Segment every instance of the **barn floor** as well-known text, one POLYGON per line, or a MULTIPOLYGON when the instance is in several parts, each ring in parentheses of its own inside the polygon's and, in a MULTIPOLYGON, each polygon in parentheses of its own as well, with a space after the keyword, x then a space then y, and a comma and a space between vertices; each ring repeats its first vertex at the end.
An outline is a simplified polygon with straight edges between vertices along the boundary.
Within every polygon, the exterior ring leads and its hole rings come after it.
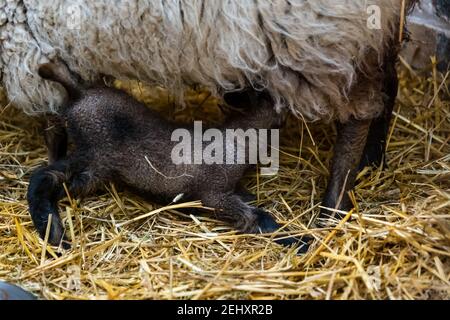
MULTIPOLYGON (((74 248, 59 255, 57 248, 45 247, 35 232, 28 213, 25 197, 30 172, 45 161, 46 156, 37 121, 22 114, 10 106, 0 109, 0 278, 15 283, 46 299, 419 299, 450 299, 450 83, 437 74, 425 80, 404 67, 401 71, 401 90, 387 149, 388 169, 363 170, 354 194, 358 206, 349 221, 322 229, 309 228, 318 211, 327 176, 332 147, 329 126, 305 125, 291 118, 282 133, 281 169, 277 177, 265 178, 250 174, 245 180, 247 185, 258 197, 258 204, 268 209, 294 234, 311 234, 316 240, 306 256, 296 256, 294 250, 281 247, 271 242, 269 237, 239 235, 207 214, 194 216, 178 212, 176 207, 155 206, 109 185, 101 192, 80 202, 74 199, 61 201, 60 206, 69 235, 74 239, 74 248)), ((168 115, 186 119, 206 117, 215 120, 221 117, 211 112, 218 103, 205 92, 189 94, 187 106, 199 106, 179 113, 170 98, 161 90, 121 83, 144 101, 170 111, 168 115)), ((189 207, 198 203, 179 205, 189 207)))

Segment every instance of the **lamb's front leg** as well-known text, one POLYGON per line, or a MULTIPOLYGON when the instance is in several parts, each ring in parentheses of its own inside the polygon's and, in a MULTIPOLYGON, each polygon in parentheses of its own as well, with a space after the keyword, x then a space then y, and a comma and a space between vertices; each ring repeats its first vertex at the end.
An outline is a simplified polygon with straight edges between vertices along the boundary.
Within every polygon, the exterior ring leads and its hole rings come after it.
MULTIPOLYGON (((202 202, 204 206, 215 208, 217 211, 217 217, 221 220, 225 221, 241 232, 250 234, 267 233, 272 233, 277 231, 281 227, 267 211, 250 205, 244 202, 238 195, 231 193, 224 194, 218 193, 205 193, 202 197, 202 202)), ((288 246, 300 244, 298 253, 305 253, 308 249, 308 237, 299 238, 293 237, 286 238, 278 239, 274 241, 281 245, 288 246)))
MULTIPOLYGON (((352 119, 347 122, 338 126, 338 134, 334 151, 334 155, 331 166, 330 176, 326 193, 321 206, 328 208, 349 211, 352 206, 348 193, 354 186, 355 181, 358 171, 358 167, 367 138, 371 121, 369 120, 358 120, 352 119)), ((331 216, 335 216, 335 212, 326 209, 322 209, 319 223, 331 216)))

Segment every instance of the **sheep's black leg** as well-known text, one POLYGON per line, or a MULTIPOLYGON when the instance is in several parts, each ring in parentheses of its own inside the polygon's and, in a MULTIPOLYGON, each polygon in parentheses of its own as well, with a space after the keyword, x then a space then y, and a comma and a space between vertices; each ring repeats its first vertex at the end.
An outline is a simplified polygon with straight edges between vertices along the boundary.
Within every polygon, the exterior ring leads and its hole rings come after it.
MULTIPOLYGON (((275 232, 281 227, 269 213, 261 209, 248 205, 236 194, 209 194, 202 197, 202 201, 203 205, 217 209, 217 217, 220 219, 225 221, 230 224, 238 230, 244 233, 271 233, 275 232)), ((305 239, 300 239, 293 237, 288 238, 274 240, 281 245, 289 246, 295 244, 300 244, 299 253, 307 252, 308 246, 305 239)))
POLYGON ((86 194, 94 190, 96 183, 89 171, 83 170, 75 170, 75 166, 69 164, 68 161, 60 160, 51 165, 38 169, 32 174, 28 188, 27 197, 31 217, 39 235, 43 238, 45 237, 50 213, 52 216, 52 221, 50 229, 48 243, 58 246, 61 242, 64 248, 71 247, 66 240, 64 229, 58 210, 58 201, 63 198, 66 194, 63 183, 65 183, 71 195, 75 197, 82 194, 86 194))
POLYGON ((65 159, 67 152, 67 143, 68 145, 67 137, 67 133, 63 121, 59 116, 55 115, 48 115, 47 118, 47 127, 44 133, 44 137, 48 152, 48 160, 49 164, 52 164, 59 160, 65 159))
POLYGON ((384 110, 380 116, 372 121, 364 150, 359 166, 359 170, 361 170, 367 166, 374 166, 378 167, 383 164, 385 168, 386 166, 385 152, 387 137, 398 90, 398 78, 395 66, 396 60, 396 56, 391 56, 385 59, 383 91, 384 110))
MULTIPOLYGON (((349 210, 352 206, 348 193, 353 187, 358 170, 358 165, 365 145, 370 124, 370 120, 359 120, 351 119, 347 123, 338 125, 338 135, 334 151, 334 156, 331 167, 330 176, 326 193, 323 201, 322 206, 329 208, 343 210, 349 210)), ((323 208, 320 218, 326 218, 329 216, 334 216, 333 212, 323 208)))
MULTIPOLYGON (((438 46, 437 51, 438 65, 438 69, 444 74, 450 70, 450 38, 447 34, 441 33, 438 36, 438 46)), ((442 19, 450 20, 450 2, 447 0, 435 0, 436 6, 436 11, 438 16, 444 18, 442 19)))
POLYGON ((439 63, 438 64, 438 70, 444 74, 450 70, 450 37, 449 37, 445 34, 439 34, 438 39, 438 44, 437 55, 439 63))

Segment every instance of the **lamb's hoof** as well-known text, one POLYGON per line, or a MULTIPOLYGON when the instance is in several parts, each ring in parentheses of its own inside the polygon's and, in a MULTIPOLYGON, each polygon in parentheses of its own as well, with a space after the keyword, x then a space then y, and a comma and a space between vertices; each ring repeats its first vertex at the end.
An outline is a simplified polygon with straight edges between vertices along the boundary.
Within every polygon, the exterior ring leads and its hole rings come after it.
MULTIPOLYGON (((48 243, 52 245, 52 246, 59 247, 65 250, 67 250, 71 249, 71 243, 64 234, 61 238, 59 235, 55 236, 54 236, 51 234, 49 238, 48 243)), ((64 233, 64 228, 63 231, 64 233)))
POLYGON ((307 253, 314 239, 312 237, 306 236, 304 236, 300 238, 298 242, 299 246, 297 251, 297 255, 303 255, 307 253))
MULTIPOLYGON (((258 215, 258 225, 262 233, 272 233, 277 231, 281 227, 274 219, 271 215, 262 209, 257 208, 253 211, 258 215)), ((287 238, 275 239, 275 242, 281 245, 288 247, 295 246, 299 245, 297 253, 299 255, 305 254, 308 251, 310 243, 311 238, 307 237, 303 237, 299 238, 295 237, 289 237, 287 238)))
POLYGON ((307 253, 311 244, 313 239, 312 238, 307 236, 304 236, 299 238, 295 237, 291 237, 282 239, 276 239, 275 242, 281 245, 288 247, 294 246, 298 246, 297 253, 297 255, 303 255, 307 253))
MULTIPOLYGON (((52 221, 51 226, 49 231, 48 242, 50 245, 58 247, 60 246, 64 249, 67 250, 71 248, 71 245, 66 236, 64 227, 58 215, 52 215, 52 221)), ((48 220, 42 223, 38 229, 39 234, 42 239, 46 238, 48 220)))
POLYGON ((65 250, 67 250, 71 249, 71 244, 67 239, 63 239, 61 242, 61 247, 65 250))

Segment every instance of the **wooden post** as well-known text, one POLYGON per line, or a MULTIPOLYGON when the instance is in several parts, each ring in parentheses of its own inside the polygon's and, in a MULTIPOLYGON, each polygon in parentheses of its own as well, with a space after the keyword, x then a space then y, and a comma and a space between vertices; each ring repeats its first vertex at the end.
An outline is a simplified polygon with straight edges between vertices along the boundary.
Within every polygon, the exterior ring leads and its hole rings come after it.
POLYGON ((430 65, 430 57, 436 56, 438 63, 438 68, 441 72, 445 73, 448 69, 450 61, 450 0, 420 0, 413 13, 408 18, 408 28, 410 35, 410 40, 405 47, 401 54, 412 67, 417 70, 423 70, 430 65))

